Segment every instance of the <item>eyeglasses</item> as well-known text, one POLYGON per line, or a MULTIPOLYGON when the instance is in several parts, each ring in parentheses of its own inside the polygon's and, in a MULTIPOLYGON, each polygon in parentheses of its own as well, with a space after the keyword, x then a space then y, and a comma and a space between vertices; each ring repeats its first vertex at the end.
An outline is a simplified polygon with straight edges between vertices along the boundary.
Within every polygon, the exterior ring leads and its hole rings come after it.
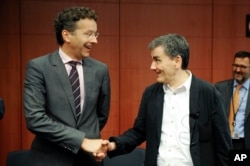
POLYGON ((92 38, 95 37, 97 39, 99 35, 99 33, 97 32, 90 32, 82 34, 88 38, 92 38))
POLYGON ((250 67, 250 66, 240 65, 236 64, 232 64, 233 68, 237 69, 238 67, 242 70, 246 69, 246 68, 250 67))

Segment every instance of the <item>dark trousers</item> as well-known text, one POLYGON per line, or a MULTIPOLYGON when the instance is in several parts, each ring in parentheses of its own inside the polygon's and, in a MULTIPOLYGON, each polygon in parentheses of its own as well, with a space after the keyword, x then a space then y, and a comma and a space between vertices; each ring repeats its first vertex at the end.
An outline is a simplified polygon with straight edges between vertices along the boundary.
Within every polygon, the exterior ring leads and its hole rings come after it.
POLYGON ((233 149, 236 150, 244 150, 245 148, 245 139, 243 138, 239 138, 241 139, 232 139, 233 149))

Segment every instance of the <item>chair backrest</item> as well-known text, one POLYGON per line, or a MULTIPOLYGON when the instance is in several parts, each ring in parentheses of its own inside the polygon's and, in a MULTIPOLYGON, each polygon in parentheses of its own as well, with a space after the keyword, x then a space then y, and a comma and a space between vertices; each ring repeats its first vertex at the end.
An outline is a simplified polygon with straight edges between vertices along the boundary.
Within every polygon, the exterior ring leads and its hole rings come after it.
POLYGON ((6 161, 6 166, 27 166, 28 164, 28 158, 29 150, 18 150, 16 151, 12 151, 8 153, 6 161))
POLYGON ((137 148, 131 152, 127 154, 117 156, 112 158, 106 157, 103 160, 103 166, 143 166, 144 158, 145 160, 145 150, 141 148, 137 148))

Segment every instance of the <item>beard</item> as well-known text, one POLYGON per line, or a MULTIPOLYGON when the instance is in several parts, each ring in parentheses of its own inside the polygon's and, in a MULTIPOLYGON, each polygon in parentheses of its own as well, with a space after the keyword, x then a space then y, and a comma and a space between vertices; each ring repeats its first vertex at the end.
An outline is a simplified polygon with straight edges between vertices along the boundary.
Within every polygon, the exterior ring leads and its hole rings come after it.
POLYGON ((237 83, 239 84, 243 84, 248 78, 248 76, 242 72, 233 72, 233 76, 237 83))

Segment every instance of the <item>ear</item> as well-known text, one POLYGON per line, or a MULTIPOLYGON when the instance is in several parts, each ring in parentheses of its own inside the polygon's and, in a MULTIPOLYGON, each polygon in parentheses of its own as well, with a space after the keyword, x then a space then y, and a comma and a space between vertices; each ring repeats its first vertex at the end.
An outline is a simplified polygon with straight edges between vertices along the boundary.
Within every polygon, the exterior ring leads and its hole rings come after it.
POLYGON ((177 68, 181 68, 182 63, 182 59, 180 55, 177 55, 175 58, 175 63, 177 68))
POLYGON ((69 43, 71 40, 70 39, 72 35, 69 31, 65 30, 62 30, 62 34, 63 40, 67 43, 69 43))

